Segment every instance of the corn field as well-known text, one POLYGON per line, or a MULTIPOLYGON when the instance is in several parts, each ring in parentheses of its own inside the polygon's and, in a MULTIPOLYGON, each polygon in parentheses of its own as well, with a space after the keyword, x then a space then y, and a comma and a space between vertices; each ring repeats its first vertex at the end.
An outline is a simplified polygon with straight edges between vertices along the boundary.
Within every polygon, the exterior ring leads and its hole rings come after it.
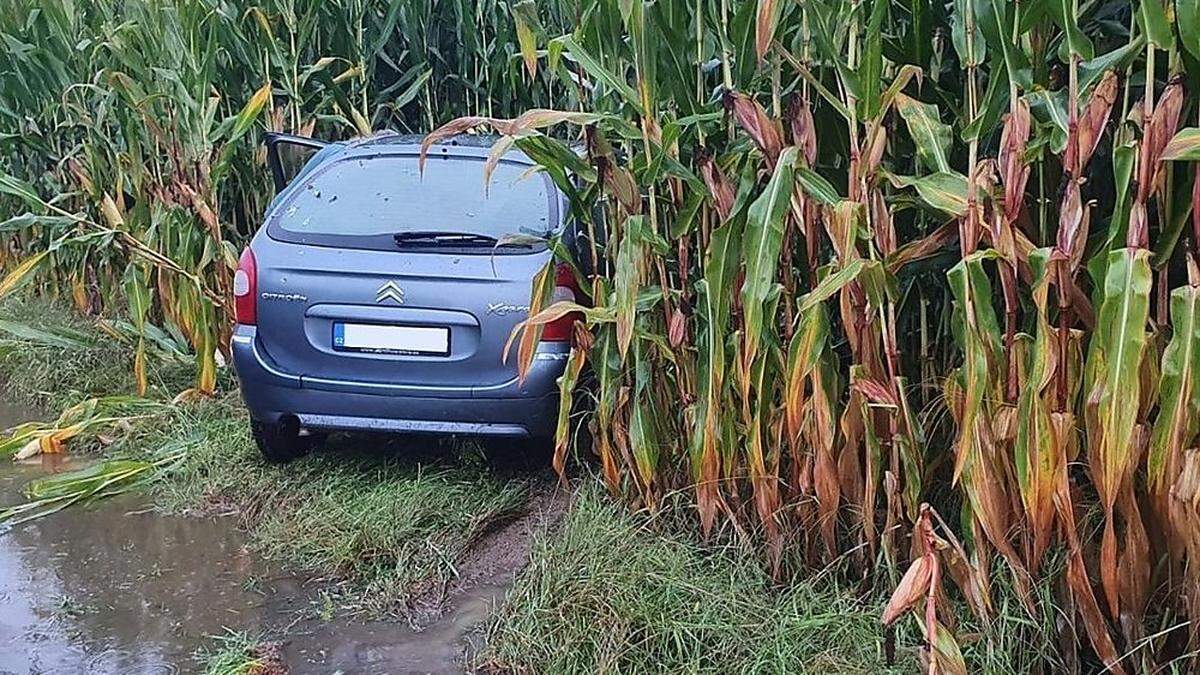
POLYGON ((551 304, 552 267, 535 279, 529 318, 512 340, 512 356, 527 367, 543 325, 570 313, 578 317, 562 398, 555 466, 562 473, 574 438, 588 431, 608 490, 634 507, 654 510, 680 493, 688 495, 703 533, 753 540, 780 581, 829 566, 891 595, 882 622, 910 619, 923 667, 938 673, 966 673, 975 654, 1009 648, 1014 669, 1044 672, 1194 672, 1200 668, 1200 92, 1200 3, 1195 0, 611 0, 247 2, 208 0, 13 0, 0 9, 0 116, 3 294, 25 284, 69 296, 82 312, 128 320, 104 324, 130 345, 142 388, 145 359, 163 342, 186 346, 198 363, 194 394, 211 393, 230 318, 228 288, 238 246, 252 231, 270 195, 257 138, 263 130, 342 138, 384 128, 433 131, 427 142, 465 131, 498 133, 497 153, 520 147, 566 192, 591 244, 574 266, 588 302, 551 304), (582 380, 592 402, 580 416, 568 402, 582 380))
POLYGON ((6 239, 0 262, 15 273, 0 283, 1 296, 36 270, 50 289, 69 295, 79 310, 97 314, 119 309, 129 317, 123 326, 104 324, 136 351, 139 388, 145 389, 145 357, 159 346, 191 346, 197 360, 196 394, 212 393, 220 354, 227 346, 232 312, 230 285, 240 246, 257 226, 272 194, 258 139, 263 130, 333 138, 370 134, 373 129, 425 130, 463 113, 510 114, 544 102, 561 87, 534 88, 523 85, 517 54, 517 28, 506 5, 493 2, 328 2, 321 0, 267 2, 102 0, 15 0, 0 7, 0 27, 6 46, 0 53, 0 229, 6 239))

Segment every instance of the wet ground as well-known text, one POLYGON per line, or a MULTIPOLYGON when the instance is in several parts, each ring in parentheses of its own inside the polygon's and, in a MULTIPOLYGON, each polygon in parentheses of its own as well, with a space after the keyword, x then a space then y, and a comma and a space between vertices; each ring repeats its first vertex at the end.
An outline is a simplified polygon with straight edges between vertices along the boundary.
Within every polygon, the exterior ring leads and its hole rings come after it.
MULTIPOLYGON (((0 530, 0 673, 185 673, 203 670, 194 654, 228 629, 260 633, 280 642, 283 659, 290 673, 461 673, 479 643, 479 627, 502 596, 513 570, 489 570, 452 591, 439 618, 417 633, 403 623, 358 621, 329 614, 331 607, 319 584, 276 571, 251 555, 231 518, 168 517, 152 512, 141 497, 125 496, 88 506, 73 508, 33 522, 0 530)), ((46 473, 78 468, 87 460, 50 456, 24 463, 0 462, 0 505, 19 503, 25 483, 46 473)), ((30 413, 0 401, 0 430, 31 417, 30 413)))

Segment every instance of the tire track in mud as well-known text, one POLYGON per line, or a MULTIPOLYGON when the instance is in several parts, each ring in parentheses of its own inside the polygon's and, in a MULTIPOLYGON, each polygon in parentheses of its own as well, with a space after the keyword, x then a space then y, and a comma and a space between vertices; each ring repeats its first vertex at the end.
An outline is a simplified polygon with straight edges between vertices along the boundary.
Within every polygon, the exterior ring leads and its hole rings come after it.
POLYGON ((363 625, 352 652, 313 653, 304 649, 305 642, 320 644, 328 642, 324 626, 317 626, 310 638, 298 636, 284 642, 283 653, 291 674, 330 672, 331 668, 358 673, 459 673, 475 671, 475 656, 484 647, 482 630, 495 608, 502 603, 517 576, 529 562, 532 546, 538 536, 556 528, 569 506, 570 492, 563 489, 549 476, 539 475, 530 479, 525 507, 508 517, 494 520, 478 533, 456 565, 457 574, 451 581, 414 589, 406 610, 410 625, 383 622, 369 622, 363 625), (363 633, 373 636, 364 640, 363 633))
POLYGON ((428 587, 415 589, 408 607, 411 623, 418 629, 428 627, 454 608, 456 600, 480 587, 510 587, 517 576, 529 561, 531 549, 536 537, 555 528, 566 511, 570 497, 569 492, 563 489, 549 476, 539 475, 531 480, 525 506, 519 512, 492 521, 475 536, 464 555, 455 564, 457 574, 451 580, 428 587))

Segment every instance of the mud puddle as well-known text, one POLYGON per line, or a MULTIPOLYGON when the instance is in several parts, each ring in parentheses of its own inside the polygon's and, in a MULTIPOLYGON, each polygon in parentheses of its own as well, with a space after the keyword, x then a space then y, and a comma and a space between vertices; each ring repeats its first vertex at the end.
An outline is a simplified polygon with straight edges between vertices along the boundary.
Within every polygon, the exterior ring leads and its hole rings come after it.
MULTIPOLYGON (((231 518, 173 517, 152 512, 143 497, 128 495, 91 505, 69 509, 42 519, 0 531, 0 673, 191 673, 204 669, 194 655, 228 630, 244 631, 280 642, 280 651, 289 673, 462 673, 481 644, 480 627, 505 592, 528 549, 525 533, 483 542, 481 557, 501 564, 474 568, 480 571, 437 593, 436 608, 419 632, 402 623, 382 621, 363 622, 336 616, 329 620, 329 601, 320 584, 284 574, 255 558, 231 518)), ((44 474, 85 467, 87 459, 48 456, 22 464, 0 460, 0 504, 19 503, 25 483, 44 474)), ((30 412, 0 401, 0 430, 31 417, 30 412)), ((528 527, 523 517, 503 529, 528 527)))

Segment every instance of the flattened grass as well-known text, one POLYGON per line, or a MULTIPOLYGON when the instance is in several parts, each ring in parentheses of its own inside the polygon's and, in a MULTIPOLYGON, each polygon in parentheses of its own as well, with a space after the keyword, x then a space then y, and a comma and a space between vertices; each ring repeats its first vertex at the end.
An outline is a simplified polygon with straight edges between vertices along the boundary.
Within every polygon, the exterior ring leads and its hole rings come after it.
POLYGON ((354 601, 376 611, 401 608, 415 588, 449 581, 457 575, 456 564, 490 524, 519 512, 525 506, 527 483, 494 472, 484 464, 459 460, 453 448, 426 441, 386 442, 368 437, 334 438, 326 449, 283 466, 265 465, 249 437, 247 420, 232 394, 225 399, 181 410, 173 425, 194 435, 186 460, 154 488, 159 505, 172 511, 235 512, 260 553, 290 566, 348 580, 354 601))
POLYGON ((882 635, 877 606, 860 603, 828 582, 802 582, 783 590, 775 588, 755 554, 735 547, 704 549, 687 535, 653 531, 642 518, 625 514, 597 489, 582 488, 558 533, 538 539, 529 565, 489 627, 486 658, 498 666, 522 672, 587 673, 872 673, 887 672, 881 656, 882 635))
POLYGON ((9 326, 37 331, 64 338, 67 343, 72 342, 64 333, 79 339, 77 345, 52 344, 33 339, 22 339, 7 330, 0 329, 0 368, 8 397, 16 402, 41 405, 59 410, 89 393, 114 392, 131 381, 128 373, 132 365, 131 355, 118 343, 103 338, 91 325, 57 304, 19 294, 0 301, 0 320, 9 326))

